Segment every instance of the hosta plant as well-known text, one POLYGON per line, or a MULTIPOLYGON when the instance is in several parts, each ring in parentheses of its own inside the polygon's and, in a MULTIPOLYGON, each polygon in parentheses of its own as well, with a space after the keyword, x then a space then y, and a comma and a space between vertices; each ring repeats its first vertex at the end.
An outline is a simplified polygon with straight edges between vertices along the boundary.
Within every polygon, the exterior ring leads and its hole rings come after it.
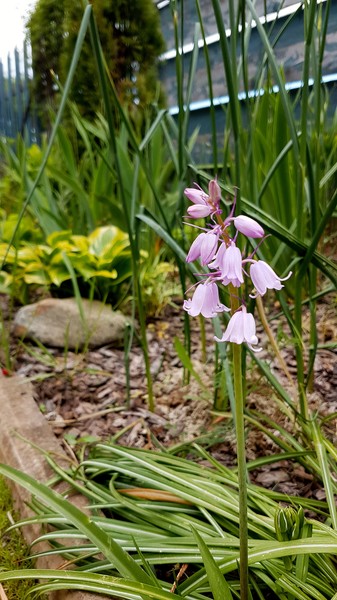
POLYGON ((91 289, 97 297, 106 298, 114 292, 118 284, 130 277, 131 273, 129 244, 127 235, 114 226, 108 226, 95 229, 89 236, 74 235, 69 231, 61 231, 50 234, 44 244, 22 243, 18 248, 10 247, 5 243, 0 244, 0 259, 4 260, 4 267, 0 274, 3 288, 13 292, 22 300, 27 297, 27 292, 30 288, 43 287, 57 294, 73 295, 72 284, 75 278, 83 295, 88 295, 91 289))

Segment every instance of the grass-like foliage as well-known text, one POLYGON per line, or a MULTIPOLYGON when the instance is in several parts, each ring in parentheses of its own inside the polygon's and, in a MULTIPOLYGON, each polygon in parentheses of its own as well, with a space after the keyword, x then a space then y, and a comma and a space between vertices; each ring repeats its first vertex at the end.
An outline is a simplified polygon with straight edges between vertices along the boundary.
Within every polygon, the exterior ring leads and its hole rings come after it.
MULTIPOLYGON (((61 554, 70 571, 14 571, 0 575, 0 580, 37 577, 43 581, 35 589, 40 592, 63 588, 103 591, 107 594, 125 598, 168 598, 169 591, 174 589, 177 597, 194 599, 211 598, 238 598, 239 504, 237 473, 220 464, 200 447, 194 446, 195 459, 209 460, 209 467, 179 457, 170 452, 137 450, 108 444, 98 444, 81 464, 64 471, 49 457, 49 461, 59 477, 69 483, 69 490, 80 491, 87 499, 91 514, 90 518, 74 507, 63 497, 25 475, 5 466, 0 466, 0 472, 27 488, 35 496, 32 505, 37 515, 21 523, 36 522, 48 527, 38 540, 47 540, 52 547, 43 554, 61 554), (182 565, 186 565, 183 575, 177 575, 182 565)), ((337 570, 334 556, 337 550, 337 537, 331 526, 327 502, 289 496, 248 485, 249 582, 252 598, 309 599, 332 599, 337 581, 337 570), (304 517, 303 508, 306 514, 320 514, 320 519, 304 517)))
MULTIPOLYGON (((199 39, 206 40, 201 1, 195 0, 198 17, 192 52, 184 54, 184 3, 170 0, 176 55, 177 118, 153 105, 142 113, 141 124, 124 108, 107 66, 91 4, 83 0, 84 13, 53 127, 41 153, 27 150, 21 140, 15 150, 6 143, 1 147, 6 161, 4 220, 12 208, 11 199, 18 197, 13 218, 2 225, 4 284, 22 263, 22 246, 31 241, 38 247, 56 244, 52 251, 79 295, 77 278, 91 279, 90 266, 67 252, 77 233, 89 241, 98 227, 117 227, 127 244, 133 311, 137 315, 148 388, 148 408, 155 409, 146 332, 146 294, 143 287, 155 280, 141 270, 144 252, 159 274, 158 256, 176 259, 182 295, 196 276, 196 266, 184 263, 188 245, 182 222, 186 209, 182 191, 194 181, 204 188, 217 174, 222 193, 221 207, 225 215, 236 194, 236 212, 254 218, 273 237, 258 249, 258 257, 269 261, 281 276, 291 269, 295 274, 278 293, 279 304, 290 329, 296 353, 296 380, 286 389, 257 354, 252 358, 278 398, 283 412, 295 422, 291 433, 265 415, 244 411, 243 360, 234 349, 235 386, 231 381, 231 356, 224 343, 217 350, 217 379, 225 382, 232 409, 240 403, 241 451, 244 455, 244 419, 259 428, 281 447, 281 455, 301 463, 325 489, 326 501, 322 502, 265 491, 249 484, 244 490, 245 469, 229 471, 196 446, 196 455, 210 462, 211 468, 175 456, 172 451, 150 452, 99 444, 88 458, 67 473, 52 463, 57 474, 87 497, 93 513, 89 518, 57 493, 9 467, 0 466, 0 472, 25 486, 34 495, 35 521, 51 525, 40 538, 50 540, 52 552, 62 554, 71 571, 29 571, 0 573, 0 580, 40 577, 37 593, 62 588, 96 591, 120 598, 185 598, 190 600, 242 598, 293 600, 336 600, 337 571, 336 450, 324 434, 324 423, 311 414, 306 391, 312 384, 314 363, 318 347, 316 300, 336 287, 337 266, 327 254, 322 239, 337 205, 336 178, 337 169, 336 120, 328 119, 329 92, 321 85, 331 2, 302 2, 277 31, 251 0, 228 2, 229 31, 225 29, 221 0, 211 2, 218 32, 224 78, 230 102, 224 107, 225 126, 219 131, 214 98, 214 84, 208 45, 197 44, 199 39), (99 114, 94 122, 83 119, 69 100, 74 78, 88 33, 96 66, 96 85, 100 90, 104 116, 99 114), (190 105, 201 56, 204 61, 209 90, 212 163, 202 167, 193 157, 199 131, 191 132, 190 105), (285 38, 295 16, 303 19, 303 58, 301 84, 296 95, 288 92, 284 70, 275 57, 279 39, 285 38), (250 78, 250 44, 253 30, 263 49, 258 71, 250 78), (66 106, 71 116, 79 146, 61 125, 66 106), (309 330, 305 344, 302 310, 304 301, 310 307, 309 330), (248 519, 244 544, 239 535, 244 516, 248 519), (240 573, 243 545, 247 546, 245 573, 240 573), (35 240, 31 224, 39 226, 35 240), (242 583, 246 578, 247 589, 243 592, 242 583), (62 241, 66 251, 59 252, 62 241)), ((184 317, 184 345, 175 344, 187 370, 198 379, 189 357, 190 339, 188 316, 184 317)), ((282 359, 258 298, 256 305, 274 351, 282 359)), ((99 277, 103 277, 108 264, 98 262, 99 277)), ((216 336, 220 330, 219 317, 213 319, 216 336)), ((48 278, 56 273, 48 262, 48 278)), ((253 464, 268 464, 266 458, 253 464)), ((25 264, 23 278, 30 269, 25 264)))

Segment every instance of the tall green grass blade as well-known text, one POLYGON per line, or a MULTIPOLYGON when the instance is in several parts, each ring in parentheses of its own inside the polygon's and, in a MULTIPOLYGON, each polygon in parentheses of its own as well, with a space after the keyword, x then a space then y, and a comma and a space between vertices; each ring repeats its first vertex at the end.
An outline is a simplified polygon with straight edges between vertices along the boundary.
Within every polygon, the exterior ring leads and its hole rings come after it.
MULTIPOLYGON (((150 410, 154 411, 154 404, 153 387, 146 333, 145 309, 142 300, 142 295, 139 277, 139 251, 134 236, 134 222, 131 221, 131 213, 126 194, 125 187, 121 184, 120 192, 123 208, 125 212, 125 216, 131 251, 133 276, 136 294, 135 295, 138 309, 138 313, 141 335, 141 343, 143 352, 147 382, 148 404, 150 410)), ((107 119, 109 130, 109 138, 114 157, 118 181, 123 182, 123 175, 121 162, 115 135, 116 135, 107 79, 106 68, 95 20, 93 15, 91 15, 90 24, 90 32, 93 50, 96 60, 107 119)), ((124 123, 128 122, 117 99, 115 90, 112 82, 110 80, 110 89, 115 95, 116 103, 120 108, 121 113, 124 117, 124 123)), ((130 128, 128 124, 127 130, 130 134, 130 128)))
POLYGON ((317 456, 321 471, 321 475, 329 508, 332 525, 335 530, 337 529, 337 510, 335 496, 336 491, 336 486, 333 485, 332 476, 330 472, 325 445, 324 444, 322 434, 316 419, 310 423, 310 427, 317 456))
POLYGON ((290 103, 289 97, 285 88, 285 85, 268 36, 259 18, 252 0, 246 0, 246 4, 253 17, 263 45, 268 58, 270 67, 279 88, 280 95, 285 113, 286 119, 290 132, 296 159, 299 160, 299 145, 293 113, 290 103))
POLYGON ((236 29, 233 16, 233 9, 231 12, 231 25, 232 29, 231 34, 234 37, 230 40, 232 52, 230 51, 223 19, 222 14, 222 8, 219 0, 212 0, 212 4, 215 17, 220 38, 220 45, 230 101, 228 107, 230 114, 234 140, 234 151, 235 155, 234 172, 234 184, 238 187, 237 200, 237 209, 239 213, 241 212, 240 197, 240 146, 239 139, 241 131, 241 114, 238 96, 239 91, 238 87, 236 67, 236 29), (235 54, 235 58, 233 63, 233 53, 235 54))
POLYGON ((189 372, 194 378, 198 383, 203 390, 209 392, 209 388, 205 384, 200 376, 193 366, 192 360, 190 358, 185 348, 179 339, 180 338, 174 337, 174 346, 178 356, 181 362, 185 369, 189 371, 189 372))
MULTIPOLYGON (((16 225, 14 229, 9 243, 8 248, 12 245, 18 230, 21 221, 41 178, 46 166, 63 114, 65 108, 68 100, 68 97, 76 70, 82 47, 91 17, 92 9, 91 5, 88 5, 85 10, 81 23, 76 43, 63 93, 60 104, 52 131, 49 139, 48 144, 36 177, 28 195, 21 208, 16 225)), ((5 255, 2 265, 2 267, 6 258, 5 255)))
POLYGON ((218 153, 217 130, 215 111, 214 100, 212 77, 211 64, 208 49, 206 42, 205 30, 200 6, 200 0, 196 0, 196 5, 199 21, 201 33, 203 41, 203 51, 205 59, 207 77, 209 94, 210 104, 210 113, 212 136, 212 155, 214 170, 216 175, 218 167, 218 153))
POLYGON ((217 565, 207 545, 195 528, 192 528, 193 535, 196 539, 203 561, 214 600, 234 600, 229 586, 217 565))
POLYGON ((88 335, 87 325, 84 312, 82 299, 80 291, 77 280, 76 274, 70 260, 66 253, 62 251, 62 259, 65 264, 68 271, 70 275, 73 287, 75 297, 82 323, 86 331, 86 335, 88 335))

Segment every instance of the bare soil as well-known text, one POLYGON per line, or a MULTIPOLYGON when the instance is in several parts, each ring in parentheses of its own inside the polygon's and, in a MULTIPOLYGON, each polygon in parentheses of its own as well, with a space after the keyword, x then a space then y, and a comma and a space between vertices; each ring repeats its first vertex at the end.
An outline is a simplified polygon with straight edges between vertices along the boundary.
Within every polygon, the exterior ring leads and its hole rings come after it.
MULTIPOLYGON (((143 356, 140 346, 134 343, 129 358, 130 396, 127 397, 125 353, 123 349, 106 346, 82 353, 66 352, 53 348, 41 348, 29 342, 11 341, 11 352, 16 373, 32 381, 36 402, 70 453, 80 445, 89 444, 99 439, 112 439, 128 447, 150 448, 175 446, 189 455, 194 455, 188 442, 197 439, 219 460, 228 466, 236 464, 235 438, 232 420, 228 415, 221 416, 213 414, 214 348, 212 322, 206 323, 206 347, 202 349, 199 319, 191 320, 192 334, 192 364, 204 383, 202 388, 192 376, 189 384, 184 384, 184 370, 174 346, 175 337, 183 341, 183 318, 181 308, 169 309, 165 315, 148 323, 148 340, 154 386, 155 412, 148 411, 147 390, 143 356)), ((251 471, 251 480, 265 487, 285 493, 324 499, 324 492, 311 475, 301 465, 285 460, 251 471)), ((318 350, 308 395, 311 412, 326 416, 337 413, 337 347, 325 347, 318 350)), ((248 410, 259 412, 291 432, 295 429, 293 418, 283 410, 279 400, 253 362, 249 358, 246 381, 248 410)), ((335 298, 331 295, 320 303, 317 313, 319 344, 325 346, 337 338, 337 325, 335 298)), ((278 308, 274 306, 270 312, 270 322, 290 374, 296 377, 296 365, 294 344, 286 323, 279 317, 273 320, 278 308)), ((247 423, 247 456, 249 460, 279 452, 279 448, 264 432, 247 423)), ((271 351, 265 333, 260 329, 259 336, 263 350, 258 357, 269 362, 275 376, 295 400, 295 392, 271 351)), ((330 419, 327 426, 327 432, 333 443, 337 441, 336 419, 330 419)), ((304 310, 304 330, 308 330, 309 314, 304 310)), ((270 431, 278 436, 277 431, 271 424, 270 431)))

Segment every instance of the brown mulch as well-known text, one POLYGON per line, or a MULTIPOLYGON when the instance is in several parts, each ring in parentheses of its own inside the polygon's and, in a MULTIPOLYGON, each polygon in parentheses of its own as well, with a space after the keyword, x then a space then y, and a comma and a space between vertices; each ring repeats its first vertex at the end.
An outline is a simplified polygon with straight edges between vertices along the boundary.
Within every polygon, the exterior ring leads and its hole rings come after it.
MULTIPOLYGON (((213 456, 228 466, 236 465, 235 437, 231 418, 221 419, 211 414, 212 406, 214 340, 211 322, 206 323, 206 348, 212 348, 204 357, 200 339, 200 323, 198 319, 191 320, 192 336, 192 365, 205 383, 205 390, 192 377, 189 384, 184 383, 184 371, 174 346, 174 337, 183 340, 183 317, 179 308, 170 308, 166 315, 148 323, 148 339, 155 400, 155 412, 149 412, 147 404, 147 390, 144 363, 141 349, 135 342, 129 355, 130 397, 128 401, 126 387, 125 353, 123 349, 106 346, 82 353, 66 352, 53 348, 41 349, 28 342, 13 346, 16 373, 32 381, 36 402, 53 428, 55 434, 61 438, 66 446, 74 447, 100 439, 107 440, 112 439, 128 447, 153 448, 159 445, 181 447, 198 437, 213 456)), ((312 476, 296 462, 280 461, 251 472, 251 479, 262 486, 289 494, 321 498, 325 495, 312 476)), ((315 363, 313 383, 309 394, 310 408, 325 416, 337 412, 337 348, 319 350, 315 363)), ((294 426, 292 419, 282 411, 274 393, 250 360, 247 372, 247 408, 264 414, 290 431, 294 426)), ((247 431, 247 456, 250 460, 281 451, 266 434, 249 424, 247 431)), ((318 308, 319 342, 323 344, 336 339, 337 321, 332 298, 322 301, 318 308)), ((289 371, 296 375, 296 363, 293 343, 286 324, 279 319, 270 321, 289 371)), ((263 349, 259 357, 269 362, 274 374, 292 396, 293 391, 276 360, 272 358, 264 331, 259 331, 263 349)), ((330 421, 328 433, 334 443, 337 438, 336 421, 330 421)), ((308 317, 305 312, 303 328, 307 329, 308 317)))

